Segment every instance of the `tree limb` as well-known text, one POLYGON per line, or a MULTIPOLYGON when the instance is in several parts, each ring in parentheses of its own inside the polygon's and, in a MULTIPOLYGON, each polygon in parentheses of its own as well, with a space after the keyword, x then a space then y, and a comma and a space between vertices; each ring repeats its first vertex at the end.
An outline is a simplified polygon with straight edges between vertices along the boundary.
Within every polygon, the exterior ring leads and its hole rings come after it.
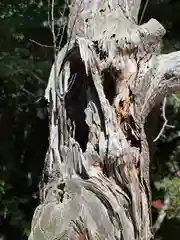
POLYGON ((156 65, 154 73, 152 77, 150 85, 147 91, 143 107, 141 113, 143 117, 145 120, 147 116, 155 104, 156 104, 162 101, 164 97, 165 97, 173 93, 180 91, 180 51, 179 51, 171 53, 161 55, 157 57, 156 56, 156 61, 157 65, 156 65))

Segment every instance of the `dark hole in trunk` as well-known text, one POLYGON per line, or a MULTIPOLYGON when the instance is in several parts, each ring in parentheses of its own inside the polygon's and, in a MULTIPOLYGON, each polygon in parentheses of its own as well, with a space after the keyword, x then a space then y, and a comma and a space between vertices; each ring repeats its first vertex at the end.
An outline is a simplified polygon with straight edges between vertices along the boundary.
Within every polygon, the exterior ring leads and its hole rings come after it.
POLYGON ((66 96, 66 107, 67 115, 75 124, 75 139, 79 144, 83 152, 84 151, 86 150, 86 145, 88 141, 89 129, 85 121, 86 116, 84 110, 86 109, 87 105, 87 95, 86 97, 87 84, 86 77, 87 79, 83 62, 80 59, 76 58, 78 59, 73 59, 73 60, 70 64, 71 71, 71 75, 70 79, 73 79, 73 74, 75 77, 74 82, 67 95, 66 96))
POLYGON ((102 76, 104 80, 103 84, 103 88, 105 95, 108 100, 111 106, 113 103, 113 102, 115 95, 115 81, 116 75, 117 75, 115 71, 111 71, 110 69, 105 69, 103 72, 102 76))

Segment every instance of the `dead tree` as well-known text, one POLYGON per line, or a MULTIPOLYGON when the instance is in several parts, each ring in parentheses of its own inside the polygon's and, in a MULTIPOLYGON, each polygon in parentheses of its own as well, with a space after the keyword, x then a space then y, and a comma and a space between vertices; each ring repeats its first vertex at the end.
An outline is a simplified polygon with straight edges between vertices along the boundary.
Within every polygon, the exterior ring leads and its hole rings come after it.
MULTIPOLYGON (((170 54, 160 54, 160 43, 165 31, 162 25, 154 19, 150 19, 146 24, 138 25, 137 19, 141 0, 72 0, 69 7, 70 11, 68 26, 68 32, 69 40, 59 53, 52 68, 45 96, 49 102, 50 129, 49 146, 44 166, 41 203, 35 211, 29 240, 92 239, 110 240, 121 239, 127 240, 140 239, 148 240, 152 237, 150 208, 151 202, 151 195, 149 181, 150 162, 148 141, 144 127, 148 116, 154 106, 162 101, 164 97, 180 89, 180 52, 174 52, 170 54)), ((154 122, 150 122, 149 126, 153 132, 154 122)))

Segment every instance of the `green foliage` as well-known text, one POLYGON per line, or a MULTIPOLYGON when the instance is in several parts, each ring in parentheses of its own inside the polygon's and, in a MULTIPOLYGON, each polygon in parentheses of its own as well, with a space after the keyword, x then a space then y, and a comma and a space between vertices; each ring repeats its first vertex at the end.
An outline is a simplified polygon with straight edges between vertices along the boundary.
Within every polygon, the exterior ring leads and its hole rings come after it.
POLYGON ((173 218, 175 217, 180 218, 180 178, 178 177, 176 177, 172 179, 166 178, 164 178, 162 182, 160 182, 156 183, 156 187, 160 189, 163 189, 166 196, 167 197, 170 199, 170 205, 168 206, 167 215, 168 218, 173 218))

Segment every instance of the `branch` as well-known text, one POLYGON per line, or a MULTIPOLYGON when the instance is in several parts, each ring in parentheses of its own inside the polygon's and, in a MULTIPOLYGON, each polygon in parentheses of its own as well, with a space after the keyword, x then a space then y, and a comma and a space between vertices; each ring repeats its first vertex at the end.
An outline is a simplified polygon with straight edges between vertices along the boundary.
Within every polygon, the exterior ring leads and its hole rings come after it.
POLYGON ((49 46, 49 45, 42 44, 34 40, 30 39, 28 40, 33 43, 34 43, 39 46, 47 48, 53 48, 53 46, 49 46))
POLYGON ((146 0, 142 13, 139 21, 139 23, 140 25, 142 21, 146 10, 149 3, 149 0, 146 0))
POLYGON ((176 101, 180 103, 180 99, 174 94, 172 94, 172 95, 176 101))
POLYGON ((156 142, 162 135, 166 127, 174 128, 175 126, 167 124, 168 122, 168 120, 166 116, 166 110, 165 112, 166 107, 167 99, 165 96, 163 103, 162 110, 162 114, 164 121, 164 123, 158 135, 153 141, 154 142, 156 142))
POLYGON ((151 82, 146 94, 145 100, 142 108, 141 115, 142 115, 144 120, 145 120, 148 115, 153 107, 158 103, 162 101, 165 97, 173 93, 180 91, 180 51, 179 51, 168 54, 163 54, 156 58, 156 62, 154 70, 153 77, 151 80, 151 82))
POLYGON ((157 42, 161 40, 165 34, 166 32, 165 28, 155 19, 153 18, 146 23, 141 25, 140 27, 140 31, 141 39, 143 42, 148 48, 151 45, 157 44, 157 42), (143 32, 143 37, 142 35, 143 32))

